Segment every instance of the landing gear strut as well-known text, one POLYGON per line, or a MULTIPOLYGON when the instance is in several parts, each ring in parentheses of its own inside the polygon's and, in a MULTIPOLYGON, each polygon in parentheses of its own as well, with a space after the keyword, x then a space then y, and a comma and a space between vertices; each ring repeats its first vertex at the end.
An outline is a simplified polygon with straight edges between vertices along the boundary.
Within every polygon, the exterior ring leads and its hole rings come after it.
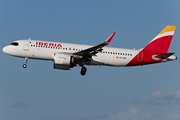
POLYGON ((27 67, 26 63, 27 65, 28 58, 25 58, 25 64, 23 64, 23 68, 26 68, 27 67))
POLYGON ((81 71, 81 75, 84 76, 86 74, 87 68, 83 66, 82 65, 81 71))

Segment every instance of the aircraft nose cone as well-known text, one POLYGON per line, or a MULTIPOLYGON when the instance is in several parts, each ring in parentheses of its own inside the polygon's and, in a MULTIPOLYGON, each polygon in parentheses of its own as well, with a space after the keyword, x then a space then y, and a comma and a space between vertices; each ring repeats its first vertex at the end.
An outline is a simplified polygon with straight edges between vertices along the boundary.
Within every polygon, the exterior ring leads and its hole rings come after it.
POLYGON ((7 53, 7 47, 5 47, 1 50, 5 53, 7 53))
POLYGON ((8 54, 10 49, 8 48, 10 47, 6 46, 1 50, 5 53, 8 54))

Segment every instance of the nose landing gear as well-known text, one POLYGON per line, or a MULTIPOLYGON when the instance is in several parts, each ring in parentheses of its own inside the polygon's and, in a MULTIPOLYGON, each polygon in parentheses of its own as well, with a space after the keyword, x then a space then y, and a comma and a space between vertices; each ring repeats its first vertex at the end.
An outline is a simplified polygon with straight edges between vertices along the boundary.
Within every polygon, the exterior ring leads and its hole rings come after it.
POLYGON ((82 72, 80 72, 83 77, 86 73, 87 69, 87 68, 83 66, 82 65, 81 71, 82 72))
POLYGON ((26 68, 27 67, 26 63, 27 65, 28 58, 25 58, 25 64, 23 64, 23 68, 26 68))

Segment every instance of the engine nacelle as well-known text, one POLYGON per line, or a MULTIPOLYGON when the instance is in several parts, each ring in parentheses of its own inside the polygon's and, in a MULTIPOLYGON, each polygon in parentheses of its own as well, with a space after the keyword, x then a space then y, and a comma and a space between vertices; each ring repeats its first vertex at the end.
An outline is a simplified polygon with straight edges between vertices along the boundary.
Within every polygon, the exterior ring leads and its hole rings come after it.
POLYGON ((57 69, 69 70, 70 65, 74 62, 74 57, 68 54, 64 53, 55 53, 54 56, 54 68, 57 69))

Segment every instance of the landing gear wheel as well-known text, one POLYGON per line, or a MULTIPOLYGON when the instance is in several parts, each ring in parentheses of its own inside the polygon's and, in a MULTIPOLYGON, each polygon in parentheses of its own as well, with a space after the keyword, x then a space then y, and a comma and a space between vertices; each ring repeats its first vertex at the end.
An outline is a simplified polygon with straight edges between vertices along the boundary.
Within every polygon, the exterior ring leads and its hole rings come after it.
POLYGON ((28 66, 26 64, 28 60, 27 56, 25 59, 25 64, 23 64, 23 68, 26 68, 28 66))
POLYGON ((28 66, 25 64, 23 64, 23 68, 26 68, 28 66))
POLYGON ((85 75, 87 70, 86 67, 82 67, 81 70, 81 75, 84 76, 85 75))

